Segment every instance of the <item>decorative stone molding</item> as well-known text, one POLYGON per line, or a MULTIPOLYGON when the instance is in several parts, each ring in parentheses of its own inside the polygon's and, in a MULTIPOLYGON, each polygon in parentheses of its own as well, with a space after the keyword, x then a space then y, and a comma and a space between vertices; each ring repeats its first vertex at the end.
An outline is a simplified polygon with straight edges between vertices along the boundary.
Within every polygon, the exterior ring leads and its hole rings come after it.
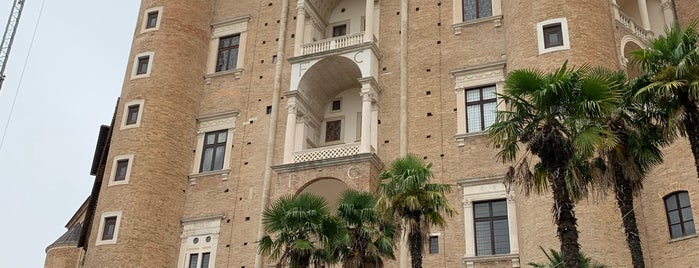
POLYGON ((498 28, 502 26, 502 22, 503 16, 501 15, 496 15, 498 16, 493 16, 462 22, 454 24, 451 27, 454 35, 460 35, 462 32, 462 28, 467 27, 473 26, 481 24, 492 21, 495 28, 498 28))

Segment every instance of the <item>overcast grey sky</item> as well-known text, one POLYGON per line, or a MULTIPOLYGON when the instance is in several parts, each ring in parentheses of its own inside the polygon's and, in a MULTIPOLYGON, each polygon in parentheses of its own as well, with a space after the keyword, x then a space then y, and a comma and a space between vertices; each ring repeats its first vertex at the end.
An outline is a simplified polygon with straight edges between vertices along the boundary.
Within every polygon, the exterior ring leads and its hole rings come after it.
MULTIPOLYGON (((43 0, 27 0, 6 70, 6 79, 0 91, 0 136, 6 131, 4 143, 0 149, 0 229, 3 239, 0 248, 1 267, 43 267, 46 247, 66 231, 63 227, 89 194, 94 177, 90 176, 89 172, 99 126, 110 122, 116 99, 120 94, 140 1, 128 0, 111 1, 45 0, 45 5, 21 85, 20 77, 43 0), (14 95, 18 94, 9 125, 5 129, 14 95)), ((0 23, 3 31, 14 0, 0 0, 0 23)))

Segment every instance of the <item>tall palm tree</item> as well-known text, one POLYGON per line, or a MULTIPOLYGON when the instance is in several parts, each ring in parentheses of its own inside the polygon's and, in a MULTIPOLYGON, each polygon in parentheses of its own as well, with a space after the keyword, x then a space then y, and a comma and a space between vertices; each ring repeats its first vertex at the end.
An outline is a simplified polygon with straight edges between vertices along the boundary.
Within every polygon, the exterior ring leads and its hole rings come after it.
POLYGON ((410 154, 393 161, 389 169, 382 172, 379 177, 380 181, 378 188, 379 198, 377 206, 391 216, 401 220, 405 224, 402 230, 407 232, 412 268, 422 268, 423 243, 430 226, 445 226, 444 214, 451 216, 456 212, 449 204, 445 194, 452 190, 449 184, 436 184, 428 182, 433 178, 430 164, 426 164, 415 155, 410 154))
POLYGON ((376 203, 376 197, 370 193, 362 191, 350 189, 342 193, 337 206, 337 215, 347 228, 349 237, 349 246, 343 260, 345 268, 378 267, 383 267, 382 257, 394 259, 393 249, 395 246, 395 227, 391 222, 385 221, 375 207, 376 203))
MULTIPOLYGON (((539 263, 529 262, 528 265, 535 268, 555 268, 562 267, 563 261, 561 254, 557 251, 553 249, 549 249, 549 253, 540 246, 540 250, 544 253, 549 263, 539 263)), ((594 262, 591 258, 580 252, 579 256, 581 267, 586 268, 607 268, 607 266, 600 264, 594 262)))
POLYGON ((647 84, 637 93, 637 97, 650 103, 659 105, 667 110, 668 117, 663 118, 664 123, 673 134, 687 137, 694 157, 696 171, 699 178, 699 108, 697 104, 699 100, 699 48, 697 44, 699 37, 697 30, 697 22, 695 21, 685 28, 678 24, 666 29, 665 35, 651 40, 648 48, 633 52, 633 62, 640 64, 640 68, 644 73, 647 84))
POLYGON ((581 268, 578 256, 580 250, 574 201, 584 195, 586 187, 591 177, 588 160, 597 148, 614 145, 614 136, 604 125, 598 124, 597 120, 614 109, 618 98, 617 87, 611 79, 586 67, 568 69, 567 62, 557 71, 547 74, 538 70, 516 70, 509 73, 506 79, 504 93, 498 97, 511 108, 506 111, 498 111, 497 122, 489 127, 488 133, 492 143, 501 149, 497 155, 499 160, 505 163, 516 161, 506 174, 506 182, 522 186, 527 194, 533 190, 542 192, 550 186, 553 193, 554 204, 552 210, 566 267, 581 268), (521 142, 526 145, 525 153, 517 160, 521 142), (535 155, 540 160, 530 169, 531 155, 535 155))
POLYGON ((662 157, 661 146, 668 144, 661 127, 656 126, 654 119, 659 117, 659 110, 654 107, 642 104, 633 100, 638 87, 629 86, 624 73, 620 71, 606 74, 628 89, 623 92, 620 103, 615 111, 607 117, 600 119, 618 139, 615 146, 599 151, 595 167, 599 168, 600 181, 608 187, 613 188, 620 212, 628 246, 631 253, 633 267, 638 268, 645 267, 642 247, 634 210, 634 196, 640 192, 646 175, 653 167, 662 163, 662 157))
POLYGON ((330 264, 338 262, 340 249, 346 247, 346 231, 341 221, 329 214, 327 203, 322 197, 307 193, 303 193, 294 197, 289 195, 283 196, 263 212, 262 221, 267 234, 258 243, 258 251, 263 255, 269 256, 273 259, 278 260, 277 268, 287 263, 292 267, 307 267, 311 264, 330 264))

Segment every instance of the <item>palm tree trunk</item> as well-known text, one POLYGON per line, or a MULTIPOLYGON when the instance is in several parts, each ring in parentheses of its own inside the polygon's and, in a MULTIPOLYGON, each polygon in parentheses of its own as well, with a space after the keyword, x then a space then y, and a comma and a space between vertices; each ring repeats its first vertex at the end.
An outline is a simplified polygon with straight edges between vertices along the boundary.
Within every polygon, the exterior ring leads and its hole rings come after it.
POLYGON ((572 201, 569 195, 568 188, 565 177, 565 167, 558 167, 553 173, 553 179, 551 183, 552 187, 554 202, 554 215, 557 225, 557 231, 561 246, 560 250, 564 259, 564 266, 567 268, 582 268, 579 256, 580 246, 578 239, 577 220, 574 211, 575 204, 572 201))
POLYGON ((634 210, 634 200, 632 188, 629 180, 623 176, 620 165, 615 162, 615 192, 617 201, 621 214, 628 247, 631 253, 633 268, 645 268, 642 248, 634 210))
POLYGON ((413 223, 408 226, 410 226, 409 241, 410 252, 411 258, 412 268, 422 268, 422 256, 423 246, 422 235, 422 231, 419 224, 420 220, 419 218, 415 219, 412 219, 413 223))
POLYGON ((694 101, 690 100, 687 93, 679 94, 679 100, 685 111, 686 117, 682 122, 687 134, 690 144, 691 149, 694 157, 695 166, 698 179, 699 177, 699 110, 696 103, 694 101))

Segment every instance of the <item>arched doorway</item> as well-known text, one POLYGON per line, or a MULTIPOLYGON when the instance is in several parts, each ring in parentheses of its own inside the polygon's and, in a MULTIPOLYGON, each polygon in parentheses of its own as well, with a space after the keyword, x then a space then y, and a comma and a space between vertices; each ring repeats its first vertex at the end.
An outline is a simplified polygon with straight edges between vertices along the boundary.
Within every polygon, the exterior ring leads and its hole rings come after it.
POLYGON ((336 209, 337 203, 340 197, 341 193, 348 189, 347 184, 340 180, 335 178, 325 177, 327 178, 319 178, 311 181, 306 184, 297 191, 296 195, 303 193, 309 193, 321 196, 328 202, 328 206, 331 212, 334 213, 336 209))

